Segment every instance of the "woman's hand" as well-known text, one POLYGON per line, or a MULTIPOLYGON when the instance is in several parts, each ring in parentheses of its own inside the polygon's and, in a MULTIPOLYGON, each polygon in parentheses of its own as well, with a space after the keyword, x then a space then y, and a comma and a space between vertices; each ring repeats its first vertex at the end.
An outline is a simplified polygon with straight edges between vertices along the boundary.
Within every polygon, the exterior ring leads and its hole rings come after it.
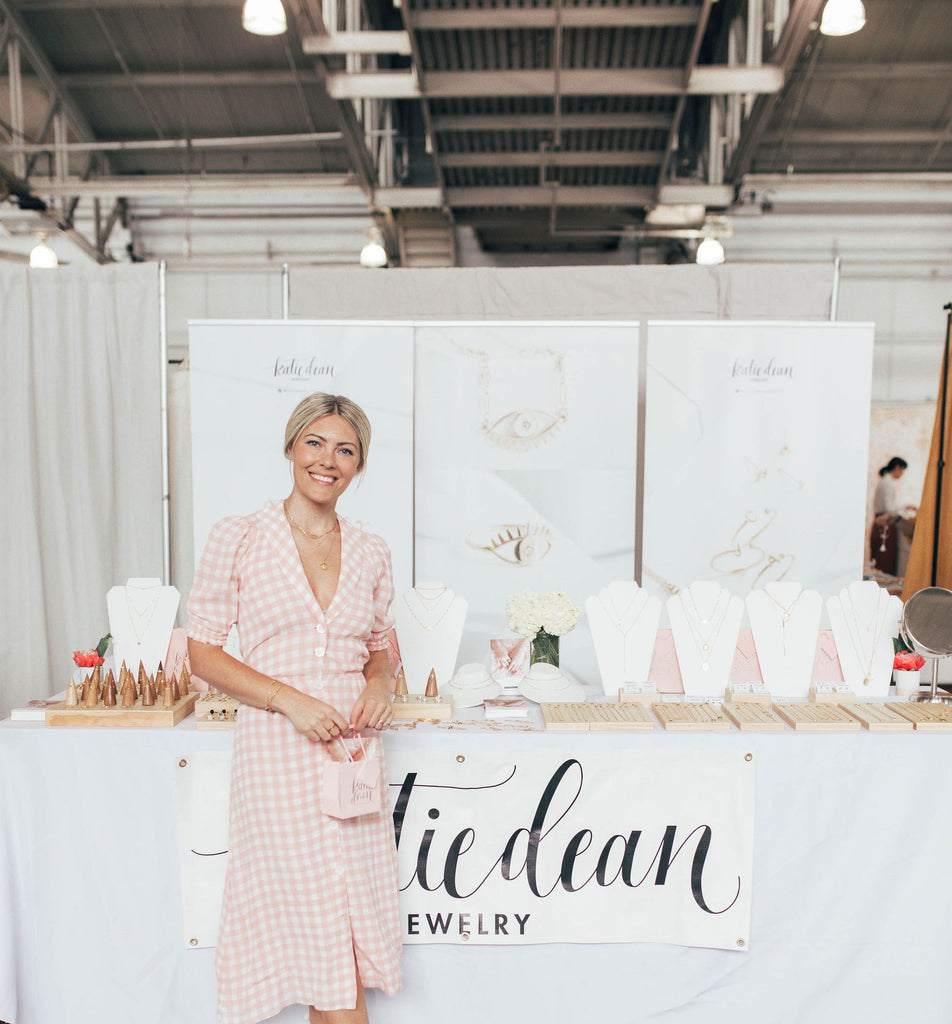
POLYGON ((320 741, 327 743, 348 732, 348 723, 342 714, 330 704, 297 690, 285 684, 275 696, 273 704, 274 709, 284 714, 298 731, 314 742, 320 741))
POLYGON ((355 703, 350 715, 351 727, 356 733, 365 728, 380 729, 386 729, 392 720, 393 714, 389 689, 384 683, 375 681, 367 685, 355 703))

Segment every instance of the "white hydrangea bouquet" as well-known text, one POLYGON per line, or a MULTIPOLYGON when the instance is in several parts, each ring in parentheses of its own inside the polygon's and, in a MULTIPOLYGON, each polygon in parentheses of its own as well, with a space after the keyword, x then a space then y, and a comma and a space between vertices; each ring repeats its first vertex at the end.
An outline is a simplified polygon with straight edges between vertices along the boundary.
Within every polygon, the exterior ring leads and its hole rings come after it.
POLYGON ((530 590, 524 590, 509 597, 506 602, 507 624, 511 630, 529 639, 531 644, 530 660, 533 664, 540 661, 559 666, 559 638, 574 629, 581 617, 582 611, 564 592, 555 590, 542 595, 530 590))

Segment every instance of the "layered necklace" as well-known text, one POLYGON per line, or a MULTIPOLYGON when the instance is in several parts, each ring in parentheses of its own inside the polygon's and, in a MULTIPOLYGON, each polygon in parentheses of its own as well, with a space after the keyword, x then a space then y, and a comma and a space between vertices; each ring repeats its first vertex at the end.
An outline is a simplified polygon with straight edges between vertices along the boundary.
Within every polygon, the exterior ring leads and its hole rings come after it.
POLYGON ((431 595, 426 594, 416 587, 403 595, 403 601, 414 620, 427 632, 433 631, 447 615, 454 602, 455 596, 444 586, 431 595), (426 622, 417 613, 410 599, 411 594, 419 601, 419 608, 427 618, 426 622), (449 598, 445 606, 435 619, 430 618, 436 614, 439 608, 439 602, 449 593, 449 598))
MULTIPOLYGON (((292 516, 287 506, 287 500, 284 501, 284 511, 287 519, 291 526, 299 531, 311 541, 319 541, 329 536, 339 529, 339 520, 335 519, 334 525, 329 529, 321 533, 316 534, 309 531, 292 516)), ((320 568, 325 571, 329 569, 329 565, 327 561, 328 553, 320 553, 321 557, 320 568)))
POLYGON ((764 587, 763 592, 769 599, 777 609, 781 617, 782 623, 782 632, 783 652, 785 657, 787 654, 787 625, 792 615, 793 610, 804 594, 805 588, 801 586, 800 590, 788 605, 784 605, 764 587))
POLYGON ((605 588, 599 594, 599 600, 607 614, 608 620, 621 636, 623 647, 623 662, 627 664, 629 638, 648 603, 648 595, 643 591, 636 589, 626 607, 619 612, 609 588, 605 588))
POLYGON ((705 618, 700 612, 691 591, 687 589, 681 593, 681 601, 688 627, 702 663, 701 667, 703 671, 710 671, 710 652, 723 625, 731 599, 730 593, 724 588, 720 591, 709 615, 705 618), (711 626, 703 631, 700 626, 711 626), (687 608, 690 601, 691 611, 687 608))
POLYGON ((125 601, 129 620, 137 648, 141 648, 145 637, 147 636, 163 590, 162 586, 145 588, 131 587, 127 584, 124 588, 125 601), (149 594, 154 592, 154 596, 148 604, 141 608, 137 607, 132 595, 133 591, 149 594))

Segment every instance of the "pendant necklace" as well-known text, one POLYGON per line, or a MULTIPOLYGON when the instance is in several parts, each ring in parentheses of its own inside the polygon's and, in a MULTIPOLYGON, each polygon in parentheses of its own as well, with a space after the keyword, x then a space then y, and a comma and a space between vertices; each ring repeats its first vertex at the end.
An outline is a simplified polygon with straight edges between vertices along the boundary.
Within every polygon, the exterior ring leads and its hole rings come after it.
POLYGON ((135 607, 130 591, 135 590, 141 591, 143 588, 133 588, 128 586, 123 587, 130 625, 135 639, 136 647, 141 648, 150 628, 158 604, 162 594, 162 586, 148 589, 156 591, 150 605, 141 610, 135 607))
POLYGON ((713 606, 709 617, 705 618, 701 616, 691 591, 687 588, 682 595, 682 606, 685 613, 685 619, 702 662, 701 668, 704 672, 709 671, 709 661, 712 641, 716 639, 726 617, 731 598, 729 593, 722 589, 713 606), (705 632, 701 631, 692 619, 692 615, 701 624, 705 625, 712 623, 711 629, 705 632), (684 595, 689 599, 694 611, 690 615, 684 595), (721 599, 725 598, 722 606, 721 599))
POLYGON ((627 665, 627 653, 629 637, 648 603, 648 594, 639 589, 635 590, 631 600, 623 612, 619 613, 609 588, 605 587, 599 594, 599 600, 607 614, 608 620, 621 636, 622 642, 623 665, 627 665))
MULTIPOLYGON (((293 518, 287 507, 287 502, 285 499, 284 506, 284 512, 291 526, 297 529, 310 540, 315 541, 319 541, 331 534, 339 528, 339 519, 335 519, 334 525, 328 530, 318 534, 311 533, 293 518)), ((327 553, 321 556, 320 568, 325 571, 329 569, 329 565, 327 561, 327 553)))
POLYGON ((787 644, 786 637, 787 625, 791 617, 794 608, 804 594, 805 590, 802 586, 791 603, 785 606, 764 587, 763 592, 777 608, 782 618, 782 629, 783 651, 785 657, 787 654, 787 644))
MULTIPOLYGON (((847 587, 847 593, 851 612, 850 616, 845 615, 845 608, 843 608, 847 629, 860 671, 864 671, 863 686, 869 686, 872 680, 873 665, 885 616, 880 617, 880 607, 884 591, 879 588, 874 612, 866 627, 861 627, 853 600, 852 592, 847 587), (868 654, 864 658, 864 650, 860 630, 868 634, 874 623, 876 628, 868 654), (852 628, 850 623, 852 618, 852 628)), ((841 609, 843 604, 841 600, 841 609)))

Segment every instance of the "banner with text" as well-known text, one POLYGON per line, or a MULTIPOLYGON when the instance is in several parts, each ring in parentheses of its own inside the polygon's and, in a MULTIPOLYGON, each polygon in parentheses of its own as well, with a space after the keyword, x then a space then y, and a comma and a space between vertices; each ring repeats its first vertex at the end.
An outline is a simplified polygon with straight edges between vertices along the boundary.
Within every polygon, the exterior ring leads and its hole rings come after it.
MULTIPOLYGON (((754 766, 743 751, 573 752, 545 750, 456 754, 448 751, 392 752, 387 756, 399 865, 404 943, 511 944, 562 942, 599 943, 645 941, 737 950, 748 949, 753 848, 754 766)), ((180 803, 180 837, 187 940, 213 941, 218 909, 196 901, 191 894, 222 891, 208 879, 209 870, 224 871, 225 856, 207 857, 208 850, 225 851, 224 835, 208 836, 209 816, 190 814, 190 807, 209 806, 200 796, 206 785, 220 793, 223 753, 190 758, 189 797, 180 803)))

